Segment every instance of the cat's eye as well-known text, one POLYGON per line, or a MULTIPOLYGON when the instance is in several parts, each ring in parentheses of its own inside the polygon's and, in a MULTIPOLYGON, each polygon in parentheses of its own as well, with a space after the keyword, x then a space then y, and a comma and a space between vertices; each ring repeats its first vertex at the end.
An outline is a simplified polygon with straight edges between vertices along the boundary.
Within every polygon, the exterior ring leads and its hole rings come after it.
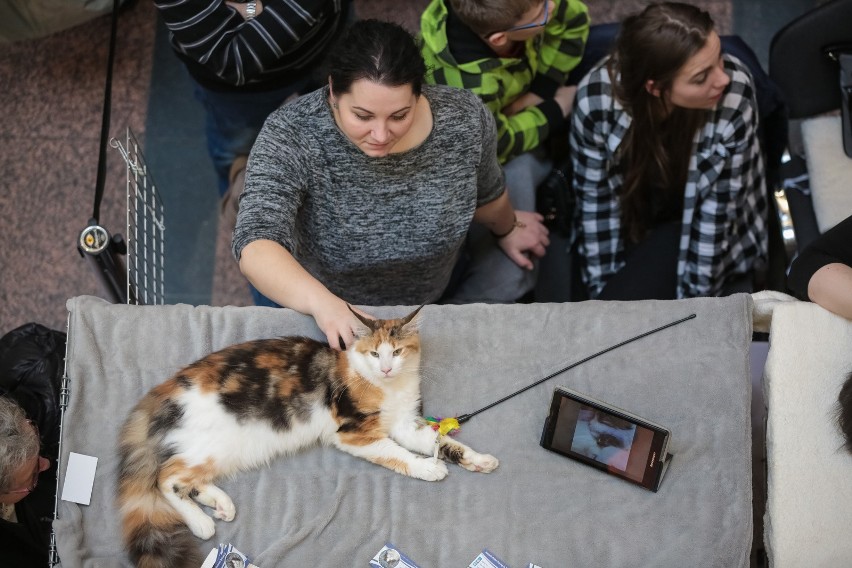
POLYGON ((370 351, 370 355, 373 357, 377 358, 379 357, 379 353, 376 351, 370 351))
POLYGON ((398 356, 402 351, 402 348, 400 348, 395 350, 394 349, 393 354, 394 356, 398 356))

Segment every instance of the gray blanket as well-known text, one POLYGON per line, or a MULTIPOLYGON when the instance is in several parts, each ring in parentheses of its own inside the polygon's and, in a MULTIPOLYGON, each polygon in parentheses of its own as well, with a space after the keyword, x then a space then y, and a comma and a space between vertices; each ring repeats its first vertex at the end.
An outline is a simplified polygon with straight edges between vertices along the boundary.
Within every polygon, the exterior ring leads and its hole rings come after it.
MULTIPOLYGON (((263 568, 305 566, 364 566, 386 541, 394 544, 423 568, 465 567, 485 547, 514 568, 533 562, 544 567, 709 566, 729 568, 747 566, 752 536, 749 347, 751 336, 751 299, 742 295, 722 299, 564 304, 425 306, 422 329, 424 412, 429 415, 450 416, 471 412, 552 372, 620 341, 695 312, 696 318, 603 355, 472 418, 462 429, 458 439, 501 460, 499 469, 486 476, 452 466, 448 478, 436 484, 407 478, 330 448, 318 448, 275 461, 270 468, 241 474, 221 484, 237 505, 237 517, 231 524, 219 521, 212 541, 198 543, 205 552, 220 542, 231 542, 263 568), (553 390, 558 384, 571 387, 671 428, 674 459, 658 494, 651 492, 540 448, 538 442, 553 390)), ((70 451, 99 457, 91 506, 61 501, 55 528, 63 567, 125 566, 114 502, 117 433, 130 407, 149 389, 185 365, 217 349, 243 340, 288 335, 322 337, 311 318, 286 309, 176 306, 142 307, 113 305, 92 297, 71 298, 67 370, 71 391, 63 431, 63 461, 70 451)), ((381 318, 407 314, 407 307, 366 309, 381 318)))

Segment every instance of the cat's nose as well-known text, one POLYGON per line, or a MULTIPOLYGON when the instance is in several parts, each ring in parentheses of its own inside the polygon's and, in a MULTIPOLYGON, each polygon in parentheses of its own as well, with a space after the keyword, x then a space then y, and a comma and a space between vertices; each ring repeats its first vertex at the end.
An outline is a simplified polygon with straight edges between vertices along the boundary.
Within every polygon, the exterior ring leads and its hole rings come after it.
POLYGON ((393 368, 381 368, 382 372, 387 376, 389 375, 392 369, 393 368))

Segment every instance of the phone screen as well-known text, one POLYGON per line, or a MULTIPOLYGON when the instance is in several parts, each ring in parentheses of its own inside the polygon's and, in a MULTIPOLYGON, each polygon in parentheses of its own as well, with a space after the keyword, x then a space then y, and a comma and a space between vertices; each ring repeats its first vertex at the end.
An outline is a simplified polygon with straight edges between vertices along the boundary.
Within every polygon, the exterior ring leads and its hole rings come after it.
POLYGON ((616 470, 632 480, 641 483, 644 478, 647 464, 654 439, 654 431, 630 422, 624 419, 566 397, 562 396, 550 448, 562 452, 570 452, 584 456, 608 468, 616 470))
POLYGON ((550 417, 542 445, 551 450, 587 463, 623 478, 653 489, 661 476, 659 458, 664 450, 664 434, 603 407, 594 406, 568 396, 563 392, 556 392, 554 396, 550 417))

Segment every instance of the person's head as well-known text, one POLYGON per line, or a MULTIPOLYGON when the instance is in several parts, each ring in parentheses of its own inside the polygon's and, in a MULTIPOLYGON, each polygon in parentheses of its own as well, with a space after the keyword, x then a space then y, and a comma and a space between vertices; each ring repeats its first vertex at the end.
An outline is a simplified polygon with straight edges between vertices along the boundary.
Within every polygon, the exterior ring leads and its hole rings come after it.
POLYGON ((622 156, 621 167, 624 180, 620 195, 622 232, 629 241, 642 241, 653 221, 653 203, 682 204, 694 134, 708 118, 708 111, 716 107, 730 81, 723 67, 720 40, 708 13, 692 5, 668 2, 649 5, 641 12, 624 19, 608 65, 615 96, 632 118, 631 125, 619 149, 622 156))
POLYGON ((613 69, 617 75, 616 94, 621 102, 635 113, 645 106, 659 107, 658 113, 676 107, 688 109, 713 109, 730 81, 723 67, 720 41, 711 18, 707 12, 688 4, 668 2, 649 5, 641 12, 625 19, 615 44, 612 60, 613 69))
POLYGON ((26 497, 35 487, 39 474, 49 467, 49 461, 39 456, 40 444, 38 431, 34 424, 28 420, 22 409, 13 401, 5 397, 0 397, 0 503, 13 504, 26 497))
POLYGON ((412 126, 418 100, 421 94, 426 68, 420 50, 409 32, 396 24, 374 20, 364 20, 353 23, 330 54, 328 61, 330 98, 338 125, 348 138, 367 154, 375 157, 387 155, 412 126))
POLYGON ((524 41, 542 32, 546 24, 553 15, 555 4, 553 0, 450 0, 453 11, 466 26, 494 47, 500 47, 515 41, 524 41))

